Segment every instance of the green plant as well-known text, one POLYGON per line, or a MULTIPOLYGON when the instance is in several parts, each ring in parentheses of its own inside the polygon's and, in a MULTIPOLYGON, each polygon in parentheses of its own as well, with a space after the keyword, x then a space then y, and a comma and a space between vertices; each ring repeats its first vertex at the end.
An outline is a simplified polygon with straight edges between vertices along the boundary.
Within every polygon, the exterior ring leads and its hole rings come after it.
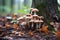
POLYGON ((24 7, 16 12, 19 12, 21 16, 28 14, 29 14, 30 10, 30 8, 26 6, 22 6, 24 7))

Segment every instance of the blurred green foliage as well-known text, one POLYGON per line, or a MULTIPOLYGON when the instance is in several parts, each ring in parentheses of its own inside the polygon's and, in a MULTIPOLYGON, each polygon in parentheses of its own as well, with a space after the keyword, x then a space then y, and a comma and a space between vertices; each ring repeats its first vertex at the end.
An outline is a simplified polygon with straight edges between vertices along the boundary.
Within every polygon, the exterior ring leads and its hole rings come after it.
POLYGON ((60 11, 60 7, 58 5, 58 11, 60 11))
POLYGON ((23 8, 19 10, 16 11, 19 12, 21 16, 25 15, 30 13, 30 8, 26 6, 23 6, 23 8))

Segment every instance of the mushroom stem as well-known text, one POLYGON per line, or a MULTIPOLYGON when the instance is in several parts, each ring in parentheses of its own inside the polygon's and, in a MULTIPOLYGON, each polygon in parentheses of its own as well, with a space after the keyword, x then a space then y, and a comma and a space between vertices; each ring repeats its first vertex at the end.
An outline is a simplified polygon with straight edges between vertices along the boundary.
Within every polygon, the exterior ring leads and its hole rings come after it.
POLYGON ((33 25, 34 25, 32 21, 32 27, 33 29, 33 25))
POLYGON ((41 26, 41 25, 40 21, 39 24, 39 30, 41 26))
POLYGON ((36 11, 35 10, 34 15, 36 15, 36 11))
POLYGON ((31 14, 32 16, 32 12, 31 10, 31 14))
POLYGON ((38 29, 38 23, 36 23, 36 29, 38 29))

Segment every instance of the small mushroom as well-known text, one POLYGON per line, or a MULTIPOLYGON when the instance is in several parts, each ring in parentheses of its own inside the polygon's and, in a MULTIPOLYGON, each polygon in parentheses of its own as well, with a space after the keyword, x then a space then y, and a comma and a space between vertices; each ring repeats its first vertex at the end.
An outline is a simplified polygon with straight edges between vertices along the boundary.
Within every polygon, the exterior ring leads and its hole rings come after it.
POLYGON ((22 22, 26 20, 25 17, 19 17, 18 19, 17 17, 17 22, 21 23, 22 22))
POLYGON ((38 15, 34 14, 33 17, 34 20, 38 19, 38 15))
POLYGON ((30 14, 28 14, 24 17, 27 19, 31 19, 32 17, 32 15, 30 14))
POLYGON ((32 19, 28 22, 34 22, 34 20, 32 19))
POLYGON ((23 29, 20 30, 25 30, 25 28, 27 24, 26 22, 22 22, 21 24, 21 28, 23 29))
POLYGON ((32 24, 30 25, 29 24, 29 28, 31 26, 33 29, 34 24, 34 20, 32 19, 28 22, 32 24))
POLYGON ((43 20, 39 20, 39 30, 41 26, 41 25, 44 21, 43 20))
POLYGON ((21 17, 17 18, 17 20, 23 20, 24 18, 25 17, 21 17))
POLYGON ((39 20, 40 24, 41 23, 45 22, 43 20, 39 20))
POLYGON ((36 12, 40 11, 39 10, 35 8, 34 10, 33 8, 32 12, 34 12, 35 15, 36 13, 36 12))
POLYGON ((35 8, 31 8, 30 10, 32 15, 32 10, 35 8))
POLYGON ((40 28, 39 27, 39 22, 41 21, 38 20, 33 21, 36 23, 36 29, 40 28))
POLYGON ((26 22, 22 22, 22 23, 20 24, 24 26, 28 24, 26 22))
POLYGON ((38 17, 43 20, 45 18, 42 16, 38 17))

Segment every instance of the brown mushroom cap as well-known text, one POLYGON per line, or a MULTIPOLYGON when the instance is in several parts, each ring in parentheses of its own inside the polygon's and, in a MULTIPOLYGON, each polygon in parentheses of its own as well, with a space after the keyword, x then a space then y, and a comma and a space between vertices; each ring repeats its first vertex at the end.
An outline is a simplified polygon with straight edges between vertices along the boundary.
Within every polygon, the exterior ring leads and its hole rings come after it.
POLYGON ((32 10, 32 12, 38 12, 39 10, 35 8, 35 9, 32 10))
POLYGON ((32 15, 31 14, 27 14, 26 17, 31 17, 32 15))
POLYGON ((31 12, 34 8, 30 8, 31 12))
POLYGON ((21 25, 26 25, 27 23, 26 22, 22 22, 21 25))
POLYGON ((35 14, 34 16, 33 14, 33 18, 38 18, 39 16, 35 14))
POLYGON ((26 17, 26 19, 32 19, 32 17, 26 17))
POLYGON ((20 18, 17 18, 17 20, 24 20, 26 18, 22 17, 18 17, 20 18))
POLYGON ((39 22, 45 22, 43 20, 39 20, 39 22))
POLYGON ((38 17, 41 19, 44 19, 44 17, 42 16, 38 17))
POLYGON ((33 21, 36 23, 37 23, 41 22, 38 20, 33 21))
POLYGON ((28 22, 34 22, 34 20, 32 19, 28 22))
POLYGON ((32 15, 30 14, 26 14, 28 15, 24 16, 26 19, 32 19, 32 15))

